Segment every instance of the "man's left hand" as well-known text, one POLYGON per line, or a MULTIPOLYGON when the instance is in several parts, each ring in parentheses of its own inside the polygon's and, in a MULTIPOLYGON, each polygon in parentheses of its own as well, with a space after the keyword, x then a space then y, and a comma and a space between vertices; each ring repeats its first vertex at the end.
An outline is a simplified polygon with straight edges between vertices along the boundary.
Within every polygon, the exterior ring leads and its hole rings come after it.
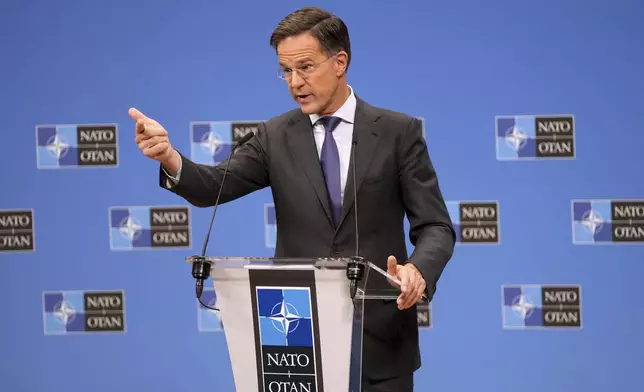
POLYGON ((424 293, 426 288, 426 283, 420 272, 411 262, 400 266, 394 256, 389 256, 387 263, 387 273, 398 278, 401 283, 401 293, 397 300, 398 308, 402 310, 412 307, 421 297, 424 293))

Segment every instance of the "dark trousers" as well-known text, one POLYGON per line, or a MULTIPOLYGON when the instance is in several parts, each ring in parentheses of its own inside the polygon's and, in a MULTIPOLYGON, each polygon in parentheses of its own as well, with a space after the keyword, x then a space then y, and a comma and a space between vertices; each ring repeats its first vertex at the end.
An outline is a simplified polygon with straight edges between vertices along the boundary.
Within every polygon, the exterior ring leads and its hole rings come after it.
POLYGON ((413 374, 408 374, 394 378, 382 380, 376 380, 364 379, 362 383, 362 392, 414 392, 413 374))

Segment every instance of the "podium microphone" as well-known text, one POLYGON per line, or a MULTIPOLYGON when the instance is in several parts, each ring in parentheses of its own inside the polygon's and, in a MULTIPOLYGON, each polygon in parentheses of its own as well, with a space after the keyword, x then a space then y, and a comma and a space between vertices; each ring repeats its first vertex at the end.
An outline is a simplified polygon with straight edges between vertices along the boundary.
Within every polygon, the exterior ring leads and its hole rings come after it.
POLYGON ((201 297, 203 290, 203 282, 209 277, 211 265, 207 262, 205 257, 206 251, 219 201, 232 156, 236 149, 246 143, 254 136, 254 132, 249 132, 235 143, 231 149, 222 179, 217 197, 215 203, 209 226, 200 256, 194 256, 192 266, 192 275, 196 280, 196 296, 201 305, 209 309, 219 311, 219 309, 208 306, 201 301, 201 297))
POLYGON ((354 208, 355 230, 355 256, 353 256, 347 266, 346 276, 350 281, 350 295, 352 300, 353 300, 357 291, 357 283, 363 278, 364 268, 363 259, 359 254, 359 239, 358 216, 357 182, 356 181, 356 166, 355 151, 357 144, 357 134, 354 133, 354 137, 352 149, 352 163, 353 186, 354 208))

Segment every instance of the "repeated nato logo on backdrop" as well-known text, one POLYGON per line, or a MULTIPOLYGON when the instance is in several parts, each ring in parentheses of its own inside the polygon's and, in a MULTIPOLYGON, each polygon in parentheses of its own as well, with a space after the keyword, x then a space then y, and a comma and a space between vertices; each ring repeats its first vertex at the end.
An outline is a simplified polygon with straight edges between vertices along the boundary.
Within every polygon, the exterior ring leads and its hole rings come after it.
POLYGON ((119 251, 180 248, 191 248, 191 235, 190 208, 183 206, 131 206, 127 207, 109 207, 110 250, 119 251))
POLYGON ((502 311, 503 317, 503 328, 508 329, 564 328, 575 328, 580 329, 582 325, 581 304, 581 288, 577 285, 543 285, 526 284, 522 285, 504 285, 502 289, 503 305, 502 311))
POLYGON ((15 210, 0 210, 0 252, 31 252, 35 250, 34 222, 33 224, 34 213, 33 209, 17 209, 15 210))
POLYGON ((118 167, 118 155, 117 124, 65 124, 63 125, 36 125, 37 165, 38 169, 56 169, 86 167, 94 168, 99 167, 118 167))
POLYGON ((195 121, 190 124, 190 132, 191 160, 199 164, 212 165, 216 165, 228 158, 234 143, 250 132, 256 133, 258 125, 261 121, 195 121))
POLYGON ((603 199, 601 200, 572 200, 572 209, 573 242, 578 245, 619 244, 644 244, 644 199, 636 200, 615 200, 603 199))
POLYGON ((533 160, 556 159, 574 159, 576 154, 575 141, 574 116, 570 115, 519 115, 515 116, 497 116, 495 120, 496 152, 498 160, 533 160))
POLYGON ((44 331, 45 335, 69 335, 112 332, 125 333, 126 329, 124 295, 123 290, 103 291, 91 291, 72 290, 68 291, 43 291, 43 311, 44 331))
POLYGON ((453 223, 457 238, 457 245, 462 244, 473 244, 480 245, 485 244, 500 245, 500 232, 499 205, 498 201, 447 201, 446 203, 449 215, 453 223))

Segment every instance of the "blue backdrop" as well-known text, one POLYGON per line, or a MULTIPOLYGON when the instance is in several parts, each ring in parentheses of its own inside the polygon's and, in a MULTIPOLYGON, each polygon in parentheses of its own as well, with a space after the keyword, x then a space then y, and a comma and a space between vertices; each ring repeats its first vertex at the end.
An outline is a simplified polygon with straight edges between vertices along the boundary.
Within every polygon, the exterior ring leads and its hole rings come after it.
MULTIPOLYGON (((0 391, 136 391, 233 390, 225 339, 222 332, 205 332, 194 298, 194 281, 183 257, 199 252, 212 210, 189 208, 191 246, 185 248, 122 250, 112 249, 110 224, 114 207, 188 207, 184 201, 158 187, 158 164, 143 157, 134 142, 134 126, 126 111, 133 105, 165 126, 178 150, 190 152, 191 122, 264 120, 295 106, 276 74, 276 57, 267 40, 276 23, 290 11, 313 2, 340 15, 349 26, 354 51, 348 81, 367 102, 424 118, 429 150, 453 214, 462 201, 498 203, 500 243, 459 244, 432 305, 432 327, 421 330, 423 365, 415 380, 421 391, 573 391, 640 390, 643 317, 638 296, 644 263, 642 241, 579 243, 590 238, 584 227, 603 233, 629 233, 639 238, 644 213, 631 202, 621 226, 610 224, 611 204, 574 204, 572 200, 644 199, 641 115, 644 98, 644 26, 642 1, 399 1, 303 2, 37 1, 1 0, 0 5, 0 114, 3 144, 0 207, 0 291, 3 301, 0 329, 0 391), (544 327, 510 328, 515 310, 503 307, 505 293, 510 304, 539 303, 539 285, 563 285, 579 287, 581 311, 558 315, 581 315, 581 328, 544 327), (56 151, 43 146, 62 140, 72 147, 81 124, 115 124, 118 166, 45 169, 56 151), (496 116, 574 116, 572 140, 573 158, 505 159, 512 141, 524 142, 535 130, 533 117, 502 119, 496 116), (105 318, 114 329, 124 320, 126 333, 58 334, 54 323, 93 304, 100 309, 123 309, 124 317, 105 318), (86 290, 122 293, 116 296, 82 298, 86 290), (10 251, 10 246, 29 246, 30 238, 36 242, 33 251, 10 251), (33 238, 29 236, 29 217, 14 210, 32 212, 33 238), (505 285, 532 285, 523 291, 505 285), (574 219, 603 226, 573 224, 574 219), (61 310, 62 297, 69 306, 61 310)), ((269 189, 220 207, 209 247, 209 254, 271 256, 273 251, 266 243, 265 204, 272 202, 269 189)), ((103 134, 102 152, 115 152, 109 132, 88 134, 88 152, 103 134)), ((145 220, 148 209, 131 214, 145 220)), ((526 318, 540 313, 532 307, 526 318)))

